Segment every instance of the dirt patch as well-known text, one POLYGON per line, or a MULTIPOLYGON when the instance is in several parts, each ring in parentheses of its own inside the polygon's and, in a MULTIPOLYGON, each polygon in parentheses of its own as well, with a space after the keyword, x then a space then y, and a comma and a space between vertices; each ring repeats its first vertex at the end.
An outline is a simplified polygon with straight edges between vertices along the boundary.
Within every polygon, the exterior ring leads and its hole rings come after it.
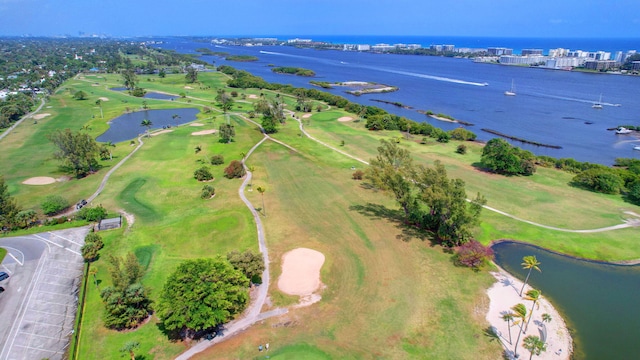
POLYGON ((198 127, 203 126, 205 125, 201 123, 191 123, 190 126, 198 127))
POLYGON ((352 119, 354 118, 347 116, 343 116, 345 117, 341 117, 337 120, 340 122, 346 122, 354 120, 352 119))
POLYGON ((307 113, 303 115, 302 114, 302 118, 308 118, 312 116, 312 115, 311 113, 307 113))
POLYGON ((99 100, 104 101, 109 101, 109 98, 105 97, 99 97, 99 100))
POLYGON ((39 120, 51 115, 50 113, 41 113, 43 114, 38 114, 33 116, 33 119, 38 120, 39 120))
POLYGON ((250 99, 257 99, 258 97, 257 95, 253 94, 249 94, 248 97, 250 99))
POLYGON ((320 270, 325 260, 325 256, 318 251, 306 248, 298 248, 283 254, 282 273, 278 281, 278 288, 283 292, 290 295, 298 295, 304 298, 312 298, 313 294, 320 286, 320 270))
POLYGON ((22 184, 29 185, 45 185, 55 183, 56 181, 54 178, 50 177, 32 177, 22 182, 22 184))
POLYGON ((173 130, 162 130, 162 131, 151 133, 153 134, 149 134, 152 136, 156 136, 166 133, 173 132, 173 130))
POLYGON ((206 130, 195 132, 194 131, 191 135, 199 136, 202 135, 213 134, 217 132, 215 129, 209 129, 211 130, 206 130))

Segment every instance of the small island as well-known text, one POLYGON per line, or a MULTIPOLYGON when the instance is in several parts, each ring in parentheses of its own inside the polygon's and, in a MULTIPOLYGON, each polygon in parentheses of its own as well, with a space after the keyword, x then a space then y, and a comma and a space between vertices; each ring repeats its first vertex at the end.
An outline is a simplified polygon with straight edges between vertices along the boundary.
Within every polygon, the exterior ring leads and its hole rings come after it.
POLYGON ((436 114, 432 111, 430 110, 424 111, 426 110, 417 110, 419 113, 424 114, 429 117, 440 121, 450 122, 457 123, 468 126, 472 126, 475 124, 453 118, 452 116, 440 113, 436 114))
POLYGON ((330 89, 334 87, 347 87, 351 89, 344 92, 352 95, 359 96, 364 94, 375 93, 384 93, 397 91, 398 87, 375 83, 373 82, 353 81, 341 82, 337 83, 319 82, 312 81, 311 84, 327 89, 330 89))
POLYGON ((214 51, 208 48, 196 48, 195 51, 204 55, 216 56, 225 57, 230 55, 229 53, 225 52, 214 51))
POLYGON ((230 55, 225 57, 225 59, 229 61, 244 62, 248 62, 259 61, 258 57, 254 56, 246 55, 230 55))
POLYGON ((276 73, 286 74, 290 74, 298 76, 310 77, 314 77, 316 75, 314 71, 307 69, 296 67, 275 67, 271 70, 276 73))

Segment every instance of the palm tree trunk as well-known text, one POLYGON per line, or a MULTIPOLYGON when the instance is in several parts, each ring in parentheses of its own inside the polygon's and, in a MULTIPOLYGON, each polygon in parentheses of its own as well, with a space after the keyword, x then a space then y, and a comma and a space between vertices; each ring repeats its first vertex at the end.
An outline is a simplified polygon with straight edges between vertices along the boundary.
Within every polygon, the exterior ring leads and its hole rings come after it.
POLYGON ((520 337, 523 332, 522 329, 522 324, 520 327, 520 331, 518 333, 518 337, 515 344, 514 349, 514 357, 517 357, 517 347, 520 337))
POLYGON ((529 271, 524 283, 523 284, 522 288, 519 295, 522 296, 523 291, 527 283, 530 276, 530 274, 532 270, 532 268, 529 268, 529 271))
POLYGON ((509 338, 509 344, 512 344, 512 339, 510 327, 510 320, 506 321, 508 322, 509 338))
POLYGON ((537 301, 538 300, 534 301, 532 306, 530 315, 525 327, 524 333, 526 334, 527 329, 528 331, 528 326, 530 322, 533 315, 534 308, 537 302, 537 301))

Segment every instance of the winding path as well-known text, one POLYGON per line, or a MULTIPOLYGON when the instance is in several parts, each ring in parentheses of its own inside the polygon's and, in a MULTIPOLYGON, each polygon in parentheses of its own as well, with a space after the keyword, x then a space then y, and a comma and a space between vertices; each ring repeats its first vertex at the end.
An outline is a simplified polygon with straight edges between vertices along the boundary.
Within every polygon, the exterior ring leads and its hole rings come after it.
POLYGON ((16 127, 20 124, 26 119, 29 118, 36 113, 40 111, 45 104, 45 100, 43 99, 39 99, 41 100, 41 104, 39 105, 37 109, 25 115, 20 119, 17 121, 5 131, 1 134, 0 135, 0 140, 1 140, 5 137, 16 127))

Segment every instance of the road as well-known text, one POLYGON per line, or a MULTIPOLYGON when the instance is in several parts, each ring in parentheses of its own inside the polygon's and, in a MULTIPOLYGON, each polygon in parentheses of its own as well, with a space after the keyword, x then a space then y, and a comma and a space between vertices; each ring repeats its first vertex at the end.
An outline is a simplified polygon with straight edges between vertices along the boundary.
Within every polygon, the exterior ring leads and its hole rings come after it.
POLYGON ((78 303, 77 293, 80 285, 83 266, 83 260, 79 250, 90 227, 85 227, 0 239, 0 246, 8 250, 8 254, 0 265, 0 269, 10 274, 10 278, 1 283, 6 290, 0 297, 0 360, 48 359, 53 360, 61 360, 69 344, 69 336, 72 332, 78 303))

